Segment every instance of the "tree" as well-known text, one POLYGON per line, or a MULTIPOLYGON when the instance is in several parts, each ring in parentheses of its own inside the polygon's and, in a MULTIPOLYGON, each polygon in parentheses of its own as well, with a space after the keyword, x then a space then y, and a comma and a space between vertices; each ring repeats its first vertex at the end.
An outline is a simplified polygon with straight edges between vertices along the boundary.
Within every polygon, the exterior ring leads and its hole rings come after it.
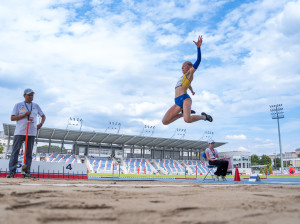
POLYGON ((254 154, 255 155, 251 155, 251 165, 259 165, 260 163, 259 164, 260 160, 258 156, 254 154))
POLYGON ((274 167, 276 168, 281 166, 281 162, 280 158, 275 158, 274 163, 274 167))
POLYGON ((0 153, 3 153, 4 146, 1 144, 0 145, 0 153))
POLYGON ((269 173, 272 174, 273 174, 272 166, 270 164, 269 169, 269 173))
POLYGON ((260 161, 259 160, 260 164, 261 165, 268 165, 268 166, 272 164, 271 158, 266 155, 262 155, 262 157, 260 161))
MULTIPOLYGON (((61 149, 61 147, 56 145, 51 145, 51 149, 61 149)), ((46 145, 44 145, 40 147, 44 148, 48 148, 50 146, 46 145)), ((65 149, 65 147, 62 148, 65 149)))
POLYGON ((263 170, 261 166, 260 170, 260 174, 263 174, 263 170))
POLYGON ((268 173, 268 169, 266 165, 264 168, 264 172, 266 176, 268 173))

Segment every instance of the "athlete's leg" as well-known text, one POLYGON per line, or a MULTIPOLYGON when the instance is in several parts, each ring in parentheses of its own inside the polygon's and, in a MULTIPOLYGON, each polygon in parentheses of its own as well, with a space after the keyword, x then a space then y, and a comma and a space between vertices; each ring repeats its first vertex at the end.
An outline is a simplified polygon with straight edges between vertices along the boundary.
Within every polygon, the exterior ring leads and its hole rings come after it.
POLYGON ((181 111, 181 107, 177 106, 179 105, 174 104, 166 113, 163 118, 162 123, 165 125, 167 125, 182 117, 183 117, 183 113, 179 114, 181 111))
POLYGON ((201 120, 205 120, 205 116, 199 115, 191 115, 191 108, 192 102, 191 98, 188 98, 183 101, 183 114, 184 120, 186 123, 190 123, 201 120))

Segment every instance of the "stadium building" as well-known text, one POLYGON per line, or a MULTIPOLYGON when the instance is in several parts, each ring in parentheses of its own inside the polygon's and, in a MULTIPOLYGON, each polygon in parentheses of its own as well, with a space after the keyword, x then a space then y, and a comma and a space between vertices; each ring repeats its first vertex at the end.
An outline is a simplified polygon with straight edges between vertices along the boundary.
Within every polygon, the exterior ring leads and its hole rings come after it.
POLYGON ((226 157, 230 157, 232 162, 232 167, 234 168, 237 166, 239 169, 240 173, 244 173, 248 175, 251 173, 251 153, 248 151, 228 151, 226 152, 219 152, 219 157, 222 158, 226 157))
MULTIPOLYGON (((207 162, 202 158, 201 154, 208 146, 207 141, 201 141, 153 137, 93 132, 78 131, 62 129, 48 128, 43 127, 39 130, 36 138, 35 151, 36 161, 40 161, 59 162, 86 163, 90 172, 100 173, 111 172, 116 168, 112 165, 119 165, 123 173, 150 173, 175 174, 184 173, 186 168, 188 173, 195 173, 197 168, 198 173, 207 173, 207 162), (38 143, 46 143, 49 147, 37 147, 38 143), (72 145, 72 149, 65 149, 64 145, 72 145)), ((15 128, 15 124, 3 124, 3 128, 5 136, 8 142, 6 153, 9 156, 15 128)), ((219 147, 225 144, 224 142, 215 142, 215 148, 219 147)))

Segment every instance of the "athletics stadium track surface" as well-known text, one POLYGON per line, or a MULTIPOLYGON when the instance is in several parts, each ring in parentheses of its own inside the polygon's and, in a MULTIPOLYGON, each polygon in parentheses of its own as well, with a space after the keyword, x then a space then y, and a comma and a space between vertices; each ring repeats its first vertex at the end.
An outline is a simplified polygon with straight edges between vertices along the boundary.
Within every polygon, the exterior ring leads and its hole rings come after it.
POLYGON ((275 178, 261 179, 260 181, 250 182, 249 179, 242 179, 241 177, 241 181, 236 181, 235 182, 233 178, 229 178, 225 181, 219 180, 221 181, 207 180, 203 181, 203 178, 195 179, 185 179, 165 178, 115 178, 95 177, 88 177, 89 180, 94 180, 125 181, 164 181, 168 182, 195 183, 199 183, 220 184, 236 184, 240 183, 247 184, 263 184, 284 185, 300 185, 300 178, 275 178))

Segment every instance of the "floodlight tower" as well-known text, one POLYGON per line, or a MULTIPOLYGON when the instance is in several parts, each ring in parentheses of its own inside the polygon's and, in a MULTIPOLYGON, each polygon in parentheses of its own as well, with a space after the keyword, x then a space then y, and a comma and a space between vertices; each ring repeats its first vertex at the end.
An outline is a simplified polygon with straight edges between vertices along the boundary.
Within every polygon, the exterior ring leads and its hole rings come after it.
POLYGON ((105 131, 106 133, 109 129, 114 130, 118 133, 116 134, 119 134, 120 129, 121 125, 121 123, 117 121, 116 122, 114 121, 109 121, 109 125, 105 131))
POLYGON ((198 140, 204 141, 207 141, 213 138, 214 132, 210 131, 206 131, 202 134, 204 135, 198 140))
POLYGON ((148 134, 150 138, 153 134, 155 129, 155 126, 145 125, 144 125, 143 129, 140 135, 142 136, 146 136, 148 134))
POLYGON ((278 129, 279 142, 280 152, 281 168, 281 173, 283 173, 283 163, 282 152, 281 139, 280 128, 279 119, 284 118, 283 112, 284 114, 282 104, 277 104, 275 105, 270 105, 270 111, 272 118, 273 119, 277 119, 278 129))
POLYGON ((183 129, 177 128, 174 133, 172 137, 171 138, 178 136, 180 138, 178 139, 183 139, 185 136, 187 130, 185 129, 183 129))
POLYGON ((66 128, 67 130, 69 125, 78 126, 80 123, 80 127, 79 130, 81 131, 83 120, 82 118, 74 118, 70 117, 70 120, 69 118, 68 123, 66 128))

